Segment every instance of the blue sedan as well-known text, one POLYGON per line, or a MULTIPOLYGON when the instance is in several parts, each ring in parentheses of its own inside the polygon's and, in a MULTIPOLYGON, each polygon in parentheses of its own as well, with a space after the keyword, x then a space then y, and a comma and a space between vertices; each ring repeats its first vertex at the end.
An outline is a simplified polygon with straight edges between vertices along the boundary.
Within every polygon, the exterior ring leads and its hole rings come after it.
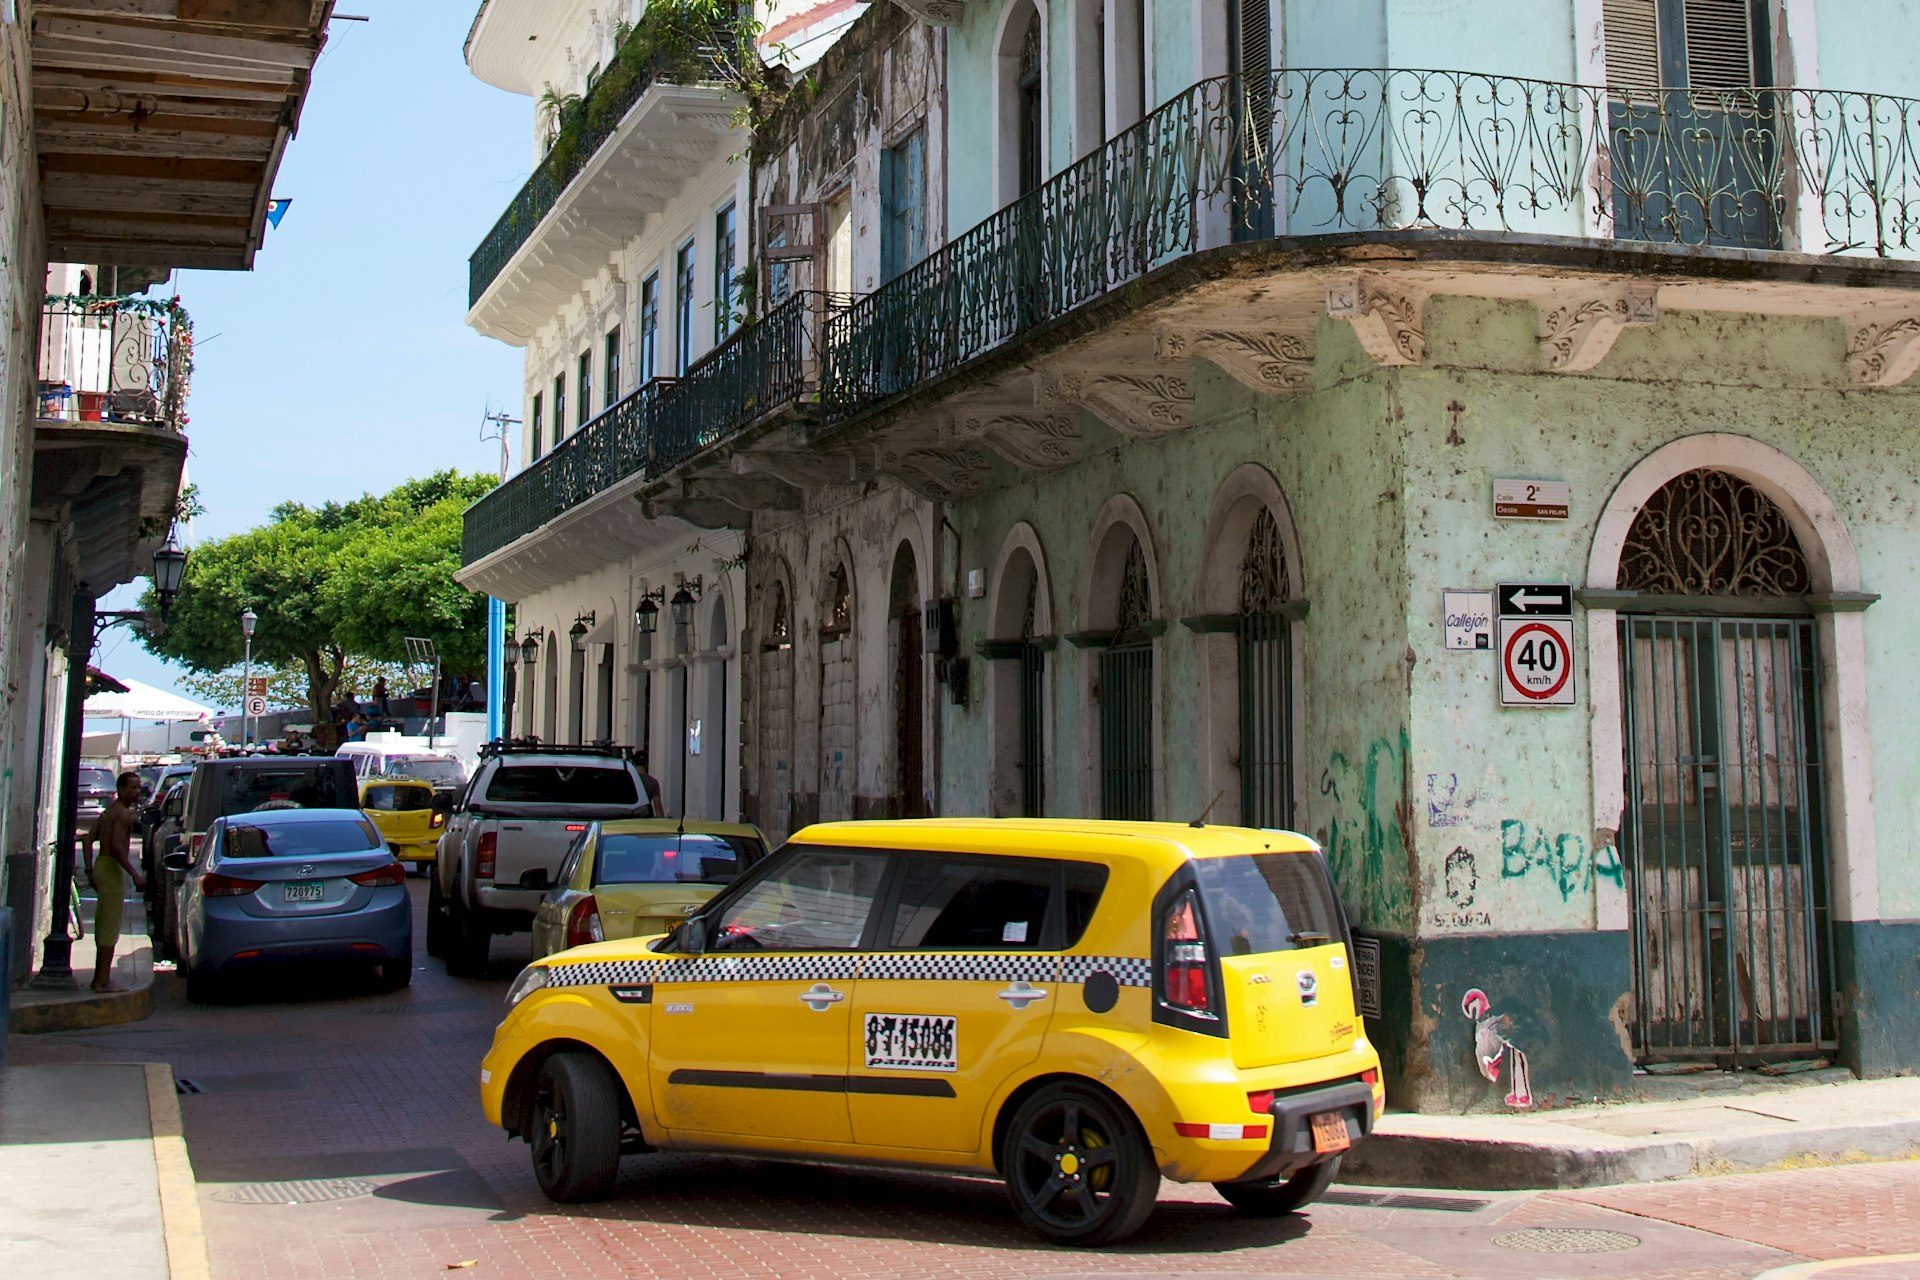
POLYGON ((395 860, 370 820, 357 809, 281 809, 225 817, 214 822, 196 858, 182 850, 167 855, 167 867, 186 876, 178 889, 179 951, 191 1000, 205 1000, 215 979, 282 961, 342 961, 376 967, 383 987, 394 990, 409 984, 412 971, 412 919, 404 865, 395 860))

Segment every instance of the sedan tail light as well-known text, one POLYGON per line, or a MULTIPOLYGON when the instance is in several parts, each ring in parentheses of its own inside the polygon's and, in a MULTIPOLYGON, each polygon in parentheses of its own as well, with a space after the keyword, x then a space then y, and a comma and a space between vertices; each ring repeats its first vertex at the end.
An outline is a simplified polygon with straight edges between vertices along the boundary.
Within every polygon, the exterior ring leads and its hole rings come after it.
POLYGON ((404 865, 397 860, 376 868, 348 876, 348 880, 356 884, 371 887, 404 886, 406 877, 406 870, 404 865))
POLYGON ((568 916, 566 935, 566 946, 573 947, 603 941, 604 935, 595 897, 589 894, 575 903, 568 916))
POLYGON ((255 892, 262 888, 265 882, 257 880, 242 879, 208 871, 201 879, 201 888, 203 895, 209 897, 244 896, 255 892))
POLYGON ((496 864, 497 836, 495 832, 490 831, 480 834, 476 852, 476 878, 491 879, 495 876, 496 864))

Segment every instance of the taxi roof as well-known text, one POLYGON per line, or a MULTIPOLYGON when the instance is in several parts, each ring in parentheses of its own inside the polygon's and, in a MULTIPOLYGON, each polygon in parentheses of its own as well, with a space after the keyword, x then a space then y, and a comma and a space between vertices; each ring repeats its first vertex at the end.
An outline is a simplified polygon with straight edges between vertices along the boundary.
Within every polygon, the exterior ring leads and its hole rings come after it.
POLYGON ((1114 851, 1114 840, 1129 841, 1128 852, 1176 859, 1220 857, 1265 852, 1315 852, 1320 848, 1315 841, 1296 832, 1225 825, 1067 818, 1020 818, 947 818, 835 822, 810 825, 790 837, 793 842, 883 848, 928 848, 946 852, 1015 853, 1033 856, 1114 851))
POLYGON ((765 837, 759 829, 749 824, 698 820, 684 820, 671 817, 659 818, 602 820, 599 824, 603 834, 672 834, 676 833, 724 835, 756 838, 765 843, 765 837))

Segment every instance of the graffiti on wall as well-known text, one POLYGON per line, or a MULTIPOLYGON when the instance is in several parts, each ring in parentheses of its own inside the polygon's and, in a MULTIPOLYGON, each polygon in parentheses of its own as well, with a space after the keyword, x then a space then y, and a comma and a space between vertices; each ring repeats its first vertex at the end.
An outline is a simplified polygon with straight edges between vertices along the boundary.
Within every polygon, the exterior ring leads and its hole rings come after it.
POLYGON ((1396 741, 1385 738, 1374 739, 1358 766, 1343 753, 1333 752, 1320 778, 1319 790, 1328 808, 1328 817, 1316 833, 1344 899, 1358 916, 1357 923, 1374 927, 1399 923, 1408 905, 1406 881, 1413 838, 1410 829, 1412 820, 1411 783, 1407 768, 1409 741, 1404 729, 1396 741))
POLYGON ((1465 846, 1456 846, 1445 858, 1443 870, 1443 882, 1446 904, 1431 914, 1430 923, 1437 927, 1448 928, 1490 927, 1492 923, 1490 912, 1477 906, 1479 891, 1479 878, 1476 856, 1465 846))
POLYGON ((1439 774, 1430 772, 1426 777, 1427 805, 1426 825, 1431 829, 1443 829, 1467 825, 1476 797, 1470 793, 1462 795, 1458 773, 1439 774))
POLYGON ((1591 854, 1585 836, 1571 832, 1549 833, 1517 819, 1504 819, 1501 824, 1501 876, 1506 879, 1522 879, 1542 871, 1564 901, 1590 889, 1596 878, 1610 880, 1617 886, 1624 886, 1623 870, 1616 850, 1610 842, 1591 854))
POLYGON ((1506 1082, 1505 1105, 1516 1109, 1529 1109, 1532 1104, 1530 1073, 1526 1054, 1507 1038, 1513 1021, 1508 1015, 1492 1015, 1490 999, 1480 988, 1467 990, 1462 999, 1462 1013, 1474 1023, 1474 1052, 1477 1066, 1482 1076, 1491 1083, 1500 1084, 1504 1073, 1506 1082))

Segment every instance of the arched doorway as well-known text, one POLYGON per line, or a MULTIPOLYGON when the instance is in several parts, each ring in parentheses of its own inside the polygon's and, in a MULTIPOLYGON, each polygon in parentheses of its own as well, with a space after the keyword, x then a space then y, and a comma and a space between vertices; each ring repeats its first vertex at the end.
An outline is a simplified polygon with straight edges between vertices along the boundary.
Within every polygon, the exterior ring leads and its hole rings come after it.
POLYGON ((1290 827, 1293 822, 1293 682, 1290 617, 1281 610, 1293 594, 1278 523, 1271 511, 1263 504, 1253 517, 1241 562, 1236 636, 1241 824, 1251 827, 1290 827))
MULTIPOLYGON (((727 821, 729 814, 728 786, 732 775, 726 765, 732 737, 729 708, 731 693, 730 660, 716 653, 709 662, 701 749, 704 761, 702 790, 705 802, 705 815, 715 821, 727 821)), ((727 648, 730 624, 725 595, 714 600, 710 618, 709 643, 711 649, 727 648)))
POLYGON ((912 545, 904 540, 895 552, 889 590, 888 619, 894 707, 894 775, 892 788, 896 812, 903 817, 926 816, 923 733, 925 702, 924 620, 920 600, 919 580, 912 545))
POLYGON ((990 812, 1000 816, 1045 816, 1048 801, 1047 772, 1049 685, 1048 653, 1054 648, 1053 621, 1042 550, 1033 528, 1023 521, 1008 531, 994 579, 987 641, 979 650, 987 660, 992 731, 990 812))
POLYGON ((1149 820, 1153 817, 1153 769, 1154 607, 1145 554, 1138 537, 1127 529, 1113 635, 1099 656, 1100 813, 1104 819, 1149 820))
POLYGON ((759 647, 757 677, 754 690, 756 709, 752 731, 760 742, 758 821, 771 839, 780 842, 792 829, 791 803, 793 788, 792 762, 794 715, 793 623, 787 589, 783 581, 776 579, 772 586, 772 601, 765 633, 759 647))
POLYGON ((559 653, 556 636, 557 627, 549 630, 544 643, 544 680, 545 686, 541 735, 544 741, 558 741, 559 698, 559 653))
POLYGON ((831 821, 851 819, 853 790, 857 776, 857 700, 855 646, 852 627, 851 576, 844 560, 837 563, 828 576, 822 600, 820 642, 820 680, 818 821, 831 821))
POLYGON ((1806 552, 1784 512, 1752 483, 1722 470, 1695 469, 1677 475, 1651 494, 1634 518, 1620 550, 1618 587, 1632 593, 1617 619, 1626 799, 1619 838, 1632 929, 1634 989, 1633 1047, 1640 1062, 1711 1059, 1732 1067, 1836 1051, 1818 631, 1806 598, 1816 588, 1806 552))

